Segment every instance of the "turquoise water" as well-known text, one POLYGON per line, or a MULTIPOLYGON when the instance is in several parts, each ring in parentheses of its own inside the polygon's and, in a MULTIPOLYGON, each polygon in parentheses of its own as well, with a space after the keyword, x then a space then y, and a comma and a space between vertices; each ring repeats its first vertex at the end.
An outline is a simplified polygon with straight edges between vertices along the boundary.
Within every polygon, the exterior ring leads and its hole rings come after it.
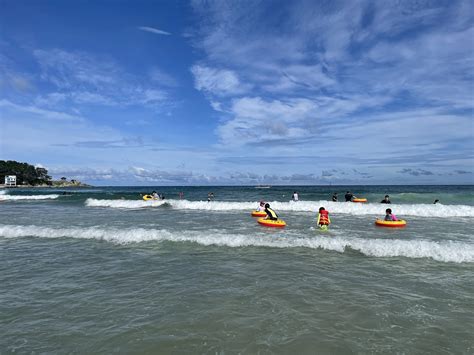
POLYGON ((474 214, 474 188, 470 186, 396 186, 334 187, 273 187, 267 190, 248 187, 114 187, 68 190, 40 189, 14 189, 0 196, 0 353, 223 353, 332 353, 443 353, 469 354, 474 352, 472 329, 474 322, 474 242, 472 225, 474 214), (284 230, 260 227, 249 213, 261 198, 267 200, 288 225, 284 230), (375 217, 383 217, 386 206, 378 203, 386 193, 390 194, 394 213, 408 222, 407 228, 392 230, 374 227, 375 217), (329 210, 333 222, 329 232, 323 233, 314 228, 315 211, 322 205, 329 210), (334 203, 327 201, 336 190, 342 198, 347 189, 370 200, 368 204, 334 203), (138 194, 156 190, 165 194, 165 201, 141 201, 138 194), (301 202, 289 202, 293 190, 298 190, 301 202), (214 191, 215 200, 207 203, 207 194, 214 191), (185 200, 178 199, 178 192, 184 192, 185 200), (442 204, 432 205, 433 199, 439 199, 442 204))

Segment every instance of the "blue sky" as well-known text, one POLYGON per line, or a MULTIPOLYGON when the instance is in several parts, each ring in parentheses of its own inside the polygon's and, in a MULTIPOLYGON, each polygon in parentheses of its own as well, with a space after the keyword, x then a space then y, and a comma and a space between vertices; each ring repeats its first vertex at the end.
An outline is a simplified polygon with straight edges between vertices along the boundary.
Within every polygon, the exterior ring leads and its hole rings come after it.
POLYGON ((54 177, 65 176, 100 185, 303 184, 377 184, 474 183, 474 151, 474 4, 470 1, 95 1, 39 1, 3 0, 0 15, 0 159, 25 161, 47 167, 54 177))

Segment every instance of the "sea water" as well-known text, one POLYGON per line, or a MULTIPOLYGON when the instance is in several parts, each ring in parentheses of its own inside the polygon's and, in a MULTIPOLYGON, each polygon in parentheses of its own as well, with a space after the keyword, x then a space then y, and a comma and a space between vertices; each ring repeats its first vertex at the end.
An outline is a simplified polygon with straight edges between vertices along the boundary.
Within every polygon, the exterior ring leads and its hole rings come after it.
POLYGON ((472 354, 474 350, 474 236, 474 188, 470 186, 381 186, 279 187, 264 189, 249 187, 114 187, 74 189, 11 189, 0 193, 0 353, 220 353, 344 354, 351 353, 419 353, 472 354), (288 226, 284 229, 261 227, 250 214, 260 200, 267 200, 288 226), (379 228, 373 224, 376 217, 382 218, 387 207, 409 223, 404 229, 379 228), (320 232, 315 225, 316 212, 322 205, 329 211, 332 223, 328 232, 320 232), (347 190, 370 201, 366 204, 328 202, 336 190, 341 199, 347 190), (164 193, 164 201, 143 201, 140 195, 153 190, 164 193), (386 193, 390 195, 392 205, 379 204, 386 193), (300 202, 289 201, 294 190, 299 192, 300 202), (214 200, 207 202, 208 192, 214 192, 214 200))

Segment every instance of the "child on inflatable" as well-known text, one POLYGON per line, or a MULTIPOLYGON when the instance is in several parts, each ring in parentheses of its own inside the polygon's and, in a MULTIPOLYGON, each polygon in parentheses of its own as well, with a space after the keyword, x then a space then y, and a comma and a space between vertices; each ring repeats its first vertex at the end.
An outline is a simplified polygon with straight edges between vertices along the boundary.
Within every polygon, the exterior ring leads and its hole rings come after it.
POLYGON ((392 215, 392 211, 389 207, 387 210, 386 208, 386 214, 384 220, 387 221, 398 221, 398 219, 393 213, 392 215))
POLYGON ((317 223, 318 227, 324 230, 327 230, 329 225, 331 222, 329 216, 328 211, 326 211, 324 207, 320 207, 317 219, 317 223))
POLYGON ((256 211, 260 212, 265 211, 265 203, 264 201, 260 201, 259 205, 256 210, 256 211))

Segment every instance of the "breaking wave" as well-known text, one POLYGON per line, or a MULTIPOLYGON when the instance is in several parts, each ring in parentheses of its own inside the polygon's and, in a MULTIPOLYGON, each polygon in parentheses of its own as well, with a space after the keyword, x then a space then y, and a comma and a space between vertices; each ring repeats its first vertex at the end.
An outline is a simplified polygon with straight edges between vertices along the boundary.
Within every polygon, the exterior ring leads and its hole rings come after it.
MULTIPOLYGON (((102 200, 89 198, 85 202, 87 206, 93 207, 128 208, 133 209, 137 208, 156 207, 166 203, 175 209, 188 210, 220 211, 241 210, 251 211, 257 207, 257 202, 227 202, 215 201, 211 202, 203 201, 174 200, 156 201, 112 200, 102 200)), ((357 215, 383 215, 387 205, 381 204, 338 203, 326 201, 300 201, 298 202, 269 202, 275 211, 316 212, 322 205, 331 213, 335 213, 357 215)), ((401 205, 392 204, 390 207, 397 216, 412 216, 444 218, 461 217, 474 217, 474 206, 460 205, 407 204, 401 205)))
POLYGON ((3 194, 0 196, 0 200, 35 200, 52 199, 56 199, 60 196, 58 194, 38 195, 13 195, 3 194))
POLYGON ((277 237, 273 235, 255 233, 251 235, 239 234, 226 234, 218 230, 172 232, 165 230, 154 230, 140 228, 128 229, 119 229, 91 227, 87 228, 57 228, 41 227, 32 225, 26 226, 2 225, 0 229, 0 236, 7 238, 34 237, 45 238, 71 238, 100 240, 120 244, 136 243, 149 241, 191 242, 206 246, 247 247, 294 248, 300 248, 321 249, 343 253, 349 250, 355 250, 367 256, 378 257, 430 258, 437 261, 458 263, 469 262, 474 262, 474 245, 466 243, 449 241, 445 242, 438 242, 422 240, 399 240, 335 237, 297 237, 282 234, 277 237))
POLYGON ((157 207, 162 205, 166 202, 162 200, 152 200, 148 201, 138 200, 109 200, 88 198, 85 202, 86 206, 93 207, 108 207, 112 208, 133 209, 142 208, 157 207))

